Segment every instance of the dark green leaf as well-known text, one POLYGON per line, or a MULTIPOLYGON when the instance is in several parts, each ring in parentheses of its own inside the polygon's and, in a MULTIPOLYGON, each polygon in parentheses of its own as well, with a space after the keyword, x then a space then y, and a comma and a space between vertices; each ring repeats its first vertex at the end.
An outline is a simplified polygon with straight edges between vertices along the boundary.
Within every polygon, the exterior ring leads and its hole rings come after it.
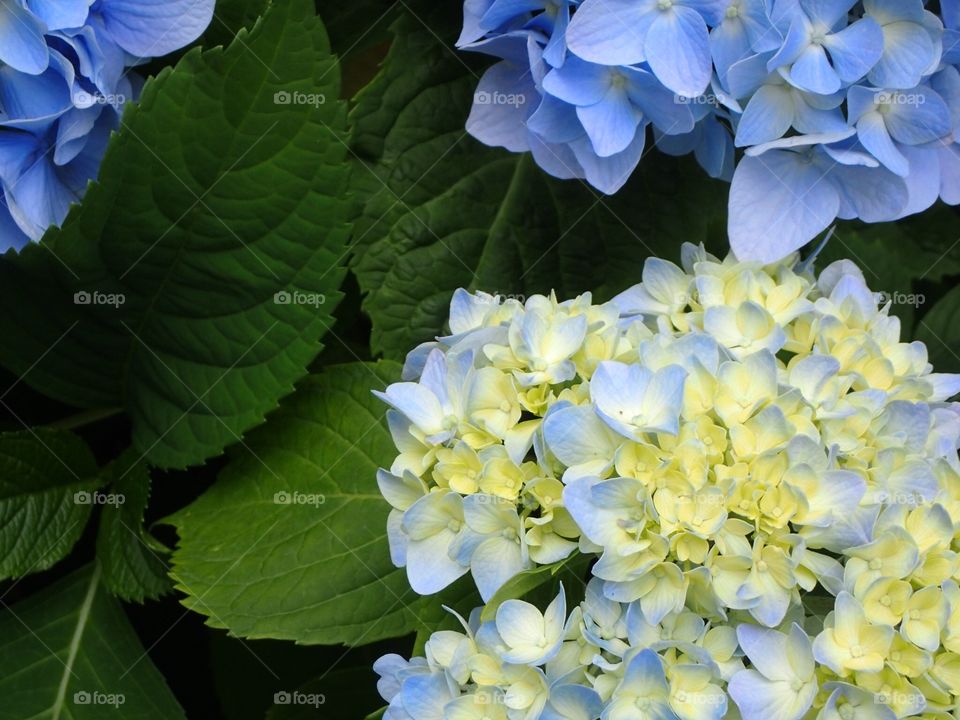
POLYGON ((172 589, 172 584, 166 573, 165 549, 143 529, 143 517, 149 500, 151 481, 148 467, 132 453, 127 453, 107 468, 104 474, 111 486, 111 494, 123 500, 105 507, 101 516, 96 547, 103 572, 103 581, 108 590, 122 599, 140 603, 147 599, 155 599, 172 589))
POLYGON ((49 568, 68 554, 81 535, 95 503, 105 496, 95 491, 100 483, 96 478, 97 465, 89 449, 78 437, 66 431, 39 428, 35 430, 0 434, 0 579, 18 577, 49 568))
POLYGON ((342 197, 348 174, 342 137, 346 114, 338 98, 338 69, 323 28, 307 0, 275 3, 250 33, 243 32, 228 49, 195 50, 147 84, 139 105, 129 108, 104 160, 99 180, 59 230, 50 231, 41 244, 0 258, 0 303, 19 310, 0 315, 0 360, 18 375, 30 369, 25 381, 50 396, 78 406, 123 406, 133 419, 133 444, 154 466, 183 467, 215 455, 261 421, 293 387, 315 355, 339 297, 348 210, 342 197))
POLYGON ((418 597, 408 586, 405 572, 391 565, 386 538, 388 506, 379 493, 375 477, 378 467, 390 465, 396 453, 385 423, 385 407, 370 393, 399 378, 399 367, 395 363, 336 365, 304 380, 297 390, 241 450, 213 486, 192 504, 169 518, 181 537, 172 557, 172 574, 187 606, 209 617, 208 623, 241 637, 288 639, 304 643, 356 645, 405 634, 430 621, 420 619, 431 599, 418 597))
POLYGON ((530 157, 484 146, 465 134, 464 126, 479 77, 468 54, 458 54, 450 47, 456 36, 456 15, 451 23, 405 16, 395 25, 395 40, 380 76, 360 93, 350 119, 355 123, 353 145, 364 166, 353 173, 358 193, 370 197, 355 227, 354 269, 366 295, 365 309, 373 320, 372 348, 398 359, 418 343, 442 332, 452 291, 462 286, 518 297, 554 289, 565 297, 590 290, 601 301, 639 281, 644 259, 651 254, 677 258, 681 241, 709 241, 713 226, 722 226, 727 185, 709 179, 689 161, 672 159, 654 151, 646 157, 630 183, 614 197, 604 197, 580 181, 556 181, 537 168, 530 157))
POLYGON ((29 718, 48 720, 101 720, 114 717, 141 720, 173 720, 186 717, 162 677, 148 657, 119 605, 102 586, 99 568, 89 565, 39 593, 13 606, 0 608, 0 720, 22 720, 29 718))

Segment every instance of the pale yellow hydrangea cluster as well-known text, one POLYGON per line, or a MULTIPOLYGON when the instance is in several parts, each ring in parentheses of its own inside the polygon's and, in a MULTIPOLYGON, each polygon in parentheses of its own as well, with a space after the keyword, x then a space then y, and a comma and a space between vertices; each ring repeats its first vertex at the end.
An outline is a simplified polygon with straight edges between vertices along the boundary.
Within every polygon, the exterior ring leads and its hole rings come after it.
MULTIPOLYGON (((724 661, 736 660, 742 674, 721 677, 742 718, 829 718, 952 717, 960 690, 960 599, 956 531, 960 517, 960 410, 947 400, 960 390, 960 377, 932 373, 924 344, 901 342, 899 322, 868 288, 861 271, 850 262, 835 263, 815 277, 790 259, 772 266, 718 259, 689 244, 682 250, 682 268, 657 258, 647 261, 641 284, 599 306, 586 294, 566 303, 538 295, 523 302, 458 291, 451 304, 450 335, 420 347, 409 356, 404 379, 379 395, 393 407, 388 417, 400 455, 377 479, 392 507, 389 532, 394 563, 406 567, 413 589, 428 595, 470 571, 485 602, 518 573, 580 553, 597 557, 590 570, 595 594, 652 628, 690 615, 738 640, 724 661)), ((602 663, 627 665, 646 646, 627 636, 619 658, 600 653, 602 663)), ((605 708, 614 697, 585 669, 605 708)), ((606 713, 604 720, 633 717, 606 713)))

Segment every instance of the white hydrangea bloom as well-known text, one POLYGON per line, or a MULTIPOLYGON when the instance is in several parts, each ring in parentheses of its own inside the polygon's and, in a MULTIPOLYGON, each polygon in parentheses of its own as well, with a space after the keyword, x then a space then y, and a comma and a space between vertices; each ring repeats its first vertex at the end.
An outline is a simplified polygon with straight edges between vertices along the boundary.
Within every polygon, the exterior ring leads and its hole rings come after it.
POLYGON ((835 262, 816 277, 793 257, 770 267, 718 258, 688 244, 680 266, 655 258, 647 262, 640 284, 599 305, 587 294, 565 302, 539 295, 522 302, 457 290, 451 303, 450 334, 415 349, 405 365, 404 380, 377 394, 385 401, 398 456, 377 478, 391 509, 387 531, 394 563, 405 568, 415 591, 432 595, 469 572, 484 601, 497 605, 496 619, 481 623, 477 612, 461 633, 440 632, 427 644, 426 657, 407 662, 390 655, 377 664, 389 719, 628 720, 643 718, 730 720, 946 720, 960 716, 960 405, 948 401, 960 390, 960 376, 934 373, 923 344, 902 339, 900 325, 851 261, 835 262), (545 609, 500 595, 515 575, 578 557, 589 570, 582 588, 566 585, 582 601, 567 615, 563 592, 545 609))

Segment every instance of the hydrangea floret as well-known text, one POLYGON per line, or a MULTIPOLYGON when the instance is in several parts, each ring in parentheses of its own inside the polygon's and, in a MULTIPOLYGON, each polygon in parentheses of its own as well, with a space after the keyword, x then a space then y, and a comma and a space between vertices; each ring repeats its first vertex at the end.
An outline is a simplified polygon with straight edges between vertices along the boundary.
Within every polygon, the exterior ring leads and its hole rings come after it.
POLYGON ((62 223, 71 204, 80 201, 90 180, 95 178, 111 132, 119 127, 120 116, 126 103, 136 98, 144 81, 132 69, 153 57, 165 55, 196 40, 213 18, 214 0, 5 0, 0 3, 0 252, 39 240, 48 227, 62 223))
POLYGON ((960 510, 960 404, 948 402, 960 389, 960 376, 933 372, 923 343, 902 341, 900 323, 853 262, 840 260, 815 275, 795 256, 771 265, 715 257, 688 243, 680 264, 648 259, 640 284, 599 305, 587 294, 568 301, 536 295, 524 301, 459 290, 450 304, 450 334, 414 349, 404 366, 404 379, 381 392, 399 455, 377 480, 392 509, 387 526, 392 555, 419 594, 435 593, 468 573, 489 607, 461 620, 462 632, 435 632, 420 658, 383 657, 376 665, 389 719, 626 720, 634 718, 780 720, 888 720, 910 716, 931 720, 955 718, 960 694, 960 564, 956 553, 960 510), (579 557, 590 561, 583 588, 566 585, 544 611, 521 599, 504 599, 503 591, 517 574, 579 557))
POLYGON ((773 262, 804 245, 838 218, 877 222, 897 219, 926 209, 939 199, 960 204, 960 156, 955 139, 960 113, 960 0, 943 0, 930 8, 921 0, 465 0, 460 48, 500 58, 480 80, 466 129, 481 142, 531 154, 544 171, 559 178, 582 178, 606 194, 620 190, 639 163, 651 136, 658 149, 673 156, 692 153, 710 176, 731 181, 729 228, 732 246, 741 258, 773 262))

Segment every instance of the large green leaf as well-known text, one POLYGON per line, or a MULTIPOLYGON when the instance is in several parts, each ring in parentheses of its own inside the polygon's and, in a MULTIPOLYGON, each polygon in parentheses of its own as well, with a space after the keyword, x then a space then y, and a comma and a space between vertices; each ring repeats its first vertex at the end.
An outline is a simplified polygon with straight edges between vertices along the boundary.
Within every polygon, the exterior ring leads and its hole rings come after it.
POLYGON ((143 528, 143 517, 150 498, 151 480, 148 467, 130 451, 106 468, 103 475, 110 484, 111 494, 123 501, 105 506, 101 515, 96 544, 97 556, 102 566, 104 584, 112 593, 125 600, 137 602, 157 598, 172 589, 164 557, 169 552, 143 528))
POLYGON ((77 406, 123 406, 133 419, 133 445, 154 464, 173 468, 194 464, 216 454, 262 420, 292 388, 321 347, 319 342, 337 302, 349 212, 342 196, 348 173, 342 136, 346 113, 338 98, 338 70, 322 26, 308 0, 275 3, 249 33, 243 31, 227 49, 194 50, 146 85, 140 104, 129 108, 104 160, 99 180, 59 230, 49 231, 42 243, 0 258, 0 304, 18 311, 0 314, 0 361, 38 390, 77 406))
POLYGON ((411 592, 404 571, 391 565, 386 538, 388 506, 379 493, 375 477, 378 467, 390 465, 396 453, 385 423, 385 407, 370 393, 397 379, 400 367, 394 363, 336 365, 306 379, 262 428, 254 432, 214 485, 196 501, 168 519, 181 538, 172 556, 172 574, 179 589, 186 593, 183 604, 209 617, 208 623, 242 637, 288 639, 304 643, 359 644, 404 634, 440 618, 432 602, 411 592))
POLYGON ((0 579, 18 577, 49 568, 67 554, 82 534, 94 503, 104 496, 95 492, 97 465, 89 449, 78 437, 66 431, 46 429, 0 434, 0 579))
POLYGON ((460 285, 519 297, 553 289, 565 296, 591 290, 601 301, 639 280, 644 257, 654 254, 677 259, 681 241, 707 241, 714 226, 722 228, 727 185, 707 178, 691 161, 671 159, 655 151, 646 157, 630 183, 614 197, 604 197, 580 181, 556 181, 537 168, 530 157, 484 146, 465 134, 464 125, 479 78, 469 56, 452 50, 459 11, 445 4, 424 20, 406 15, 395 26, 395 40, 380 76, 359 95, 351 117, 354 127, 353 147, 363 166, 354 172, 355 185, 370 197, 355 228, 353 266, 366 297, 365 308, 373 320, 373 350, 397 358, 442 330, 452 292, 460 285))
POLYGON ((119 605, 103 588, 99 567, 88 566, 43 591, 11 607, 3 606, 0 615, 0 720, 99 720, 112 717, 141 720, 173 720, 186 717, 161 676, 147 655, 119 605))

